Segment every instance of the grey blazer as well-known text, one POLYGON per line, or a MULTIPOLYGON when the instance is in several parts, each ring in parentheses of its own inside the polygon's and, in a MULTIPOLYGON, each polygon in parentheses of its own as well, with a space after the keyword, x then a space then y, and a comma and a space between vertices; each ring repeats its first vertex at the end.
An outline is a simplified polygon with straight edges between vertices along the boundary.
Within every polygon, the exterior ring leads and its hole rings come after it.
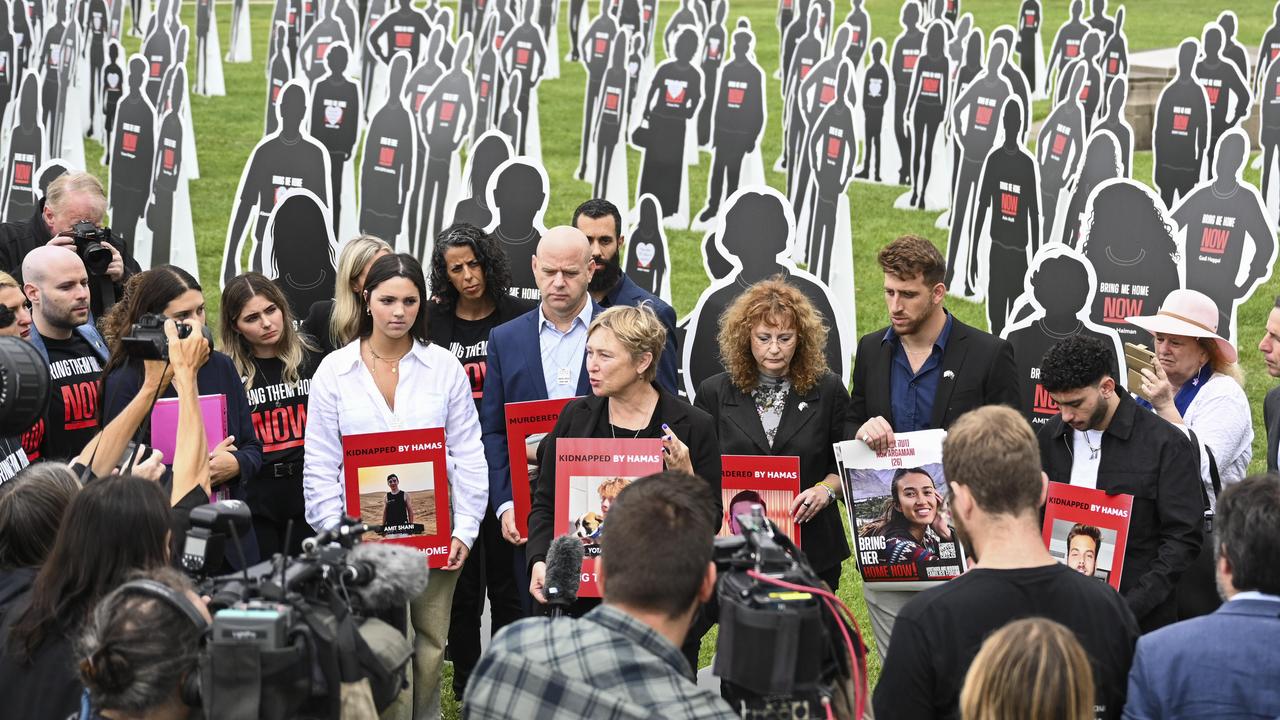
POLYGON ((1278 471, 1277 452, 1277 443, 1280 443, 1280 386, 1269 390, 1265 397, 1263 409, 1267 440, 1267 471, 1273 473, 1278 471))

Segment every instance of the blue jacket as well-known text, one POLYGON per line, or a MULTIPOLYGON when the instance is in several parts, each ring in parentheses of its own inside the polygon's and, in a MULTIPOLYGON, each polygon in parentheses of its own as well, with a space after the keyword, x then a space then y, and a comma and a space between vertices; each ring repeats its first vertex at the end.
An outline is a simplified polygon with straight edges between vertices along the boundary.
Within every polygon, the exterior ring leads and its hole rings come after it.
POLYGON ((659 385, 673 394, 677 394, 678 368, 680 357, 676 344, 676 315, 673 308, 659 298, 640 287, 624 273, 619 283, 600 302, 601 307, 628 306, 637 307, 642 303, 648 302, 666 329, 666 341, 664 350, 659 362, 656 380, 659 385))
POLYGON ((1124 718, 1134 720, 1192 718, 1280 718, 1280 601, 1261 599, 1237 599, 1225 603, 1214 613, 1167 626, 1139 638, 1133 664, 1130 671, 1124 718))
MULTIPOLYGON (((487 363, 480 417, 485 455, 489 470, 490 505, 495 511, 504 504, 513 500, 510 476, 505 410, 505 403, 547 399, 538 332, 539 307, 492 329, 489 334, 487 363)), ((575 394, 582 395, 591 393, 583 353, 583 364, 575 394)), ((602 312, 602 308, 593 302, 592 318, 602 312)))
MULTIPOLYGON (((75 328, 74 332, 79 335, 90 344, 100 363, 105 364, 109 355, 109 349, 92 320, 75 328)), ((33 326, 28 338, 29 342, 42 356, 47 364, 49 359, 47 349, 39 332, 33 326)))

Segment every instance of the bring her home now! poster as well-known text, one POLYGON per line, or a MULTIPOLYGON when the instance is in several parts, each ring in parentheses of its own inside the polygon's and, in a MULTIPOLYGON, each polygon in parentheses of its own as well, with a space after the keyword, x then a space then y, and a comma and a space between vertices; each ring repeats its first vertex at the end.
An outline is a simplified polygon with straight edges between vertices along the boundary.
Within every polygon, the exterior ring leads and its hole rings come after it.
POLYGON ((1103 580, 1119 591, 1133 497, 1127 494, 1110 495, 1101 490, 1050 481, 1046 503, 1043 528, 1043 540, 1054 558, 1082 574, 1103 580))
POLYGON ((795 521, 790 509, 799 490, 799 458, 795 456, 764 456, 726 455, 722 458, 722 475, 721 488, 724 516, 719 536, 740 535, 741 531, 736 518, 742 514, 749 514, 751 505, 758 504, 764 508, 765 516, 800 548, 800 527, 795 521))
POLYGON ((451 524, 444 430, 440 428, 420 429, 344 436, 342 440, 347 512, 367 524, 383 527, 380 532, 368 532, 362 539, 367 542, 390 542, 415 548, 426 555, 429 568, 442 568, 447 564, 451 535, 451 524))
POLYGON ((528 537, 527 519, 530 511, 532 479, 538 468, 529 462, 531 445, 534 454, 542 437, 553 429, 564 406, 576 397, 507 403, 505 407, 510 471, 515 523, 521 537, 528 537))
POLYGON ((619 492, 634 480, 663 470, 663 457, 661 439, 600 439, 560 438, 556 440, 555 531, 556 536, 569 534, 579 538, 585 547, 578 597, 601 597, 598 581, 598 566, 601 554, 600 538, 610 505, 619 492))
POLYGON ((888 590, 920 590, 964 573, 965 555, 946 506, 947 487, 942 467, 942 442, 947 433, 941 429, 896 434, 894 447, 884 452, 876 452, 860 440, 845 441, 835 446, 841 472, 857 562, 864 581, 888 590))

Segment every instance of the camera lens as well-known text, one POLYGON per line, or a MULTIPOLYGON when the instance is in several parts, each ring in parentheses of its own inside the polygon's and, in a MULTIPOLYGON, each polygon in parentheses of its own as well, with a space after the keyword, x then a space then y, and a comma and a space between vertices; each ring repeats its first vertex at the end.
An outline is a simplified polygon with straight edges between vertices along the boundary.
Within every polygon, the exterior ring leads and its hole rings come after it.
POLYGON ((86 244, 81 255, 87 271, 93 275, 104 275, 112 260, 112 254, 109 249, 98 242, 94 241, 86 244))
POLYGON ((40 418, 44 416, 49 401, 50 377, 46 363, 37 350, 24 340, 12 337, 0 337, 0 436, 10 436, 26 431, 40 418))

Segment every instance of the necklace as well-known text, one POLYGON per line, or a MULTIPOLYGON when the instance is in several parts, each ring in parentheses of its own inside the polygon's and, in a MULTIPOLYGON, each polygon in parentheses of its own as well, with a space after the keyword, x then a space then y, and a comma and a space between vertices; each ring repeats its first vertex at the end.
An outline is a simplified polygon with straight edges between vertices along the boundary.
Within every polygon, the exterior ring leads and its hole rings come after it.
POLYGON ((372 357, 387 364, 393 374, 398 374, 398 364, 409 352, 403 353, 400 357, 392 359, 384 358, 378 355, 373 349, 371 343, 366 346, 372 357))
POLYGON ((1098 459, 1101 449, 1101 433, 1098 446, 1096 447, 1090 442, 1089 431, 1087 430, 1083 433, 1086 444, 1090 451, 1090 460, 1094 460, 1098 459))
MULTIPOLYGON (((613 439, 618 440, 616 430, 619 426, 615 425, 611 417, 612 413, 610 408, 608 411, 609 417, 608 419, 611 433, 613 439)), ((636 430, 631 439, 637 439, 639 434, 646 428, 643 427, 636 430)), ((624 428, 624 431, 628 431, 630 428, 624 428)))

